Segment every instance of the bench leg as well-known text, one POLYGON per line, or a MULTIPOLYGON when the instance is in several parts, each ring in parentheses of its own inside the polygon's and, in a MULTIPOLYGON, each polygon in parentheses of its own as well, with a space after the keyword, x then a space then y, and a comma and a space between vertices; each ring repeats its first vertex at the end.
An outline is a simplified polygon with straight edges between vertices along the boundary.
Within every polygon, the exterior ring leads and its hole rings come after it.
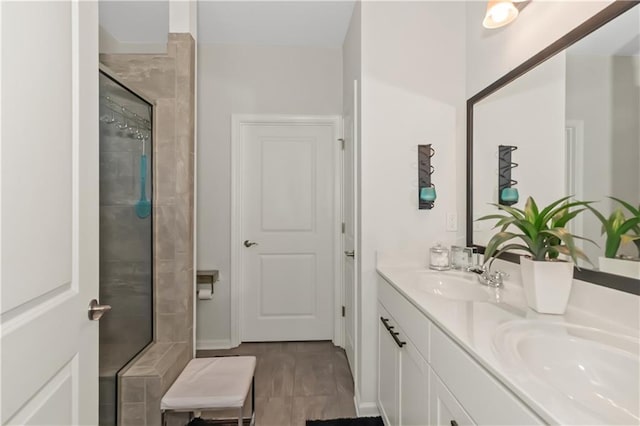
POLYGON ((239 409, 238 422, 238 426, 243 426, 243 407, 240 407, 239 409))
POLYGON ((255 408, 255 376, 253 376, 252 379, 252 383, 251 390, 252 394, 251 401, 252 413, 251 415, 250 426, 254 426, 256 409, 255 408))

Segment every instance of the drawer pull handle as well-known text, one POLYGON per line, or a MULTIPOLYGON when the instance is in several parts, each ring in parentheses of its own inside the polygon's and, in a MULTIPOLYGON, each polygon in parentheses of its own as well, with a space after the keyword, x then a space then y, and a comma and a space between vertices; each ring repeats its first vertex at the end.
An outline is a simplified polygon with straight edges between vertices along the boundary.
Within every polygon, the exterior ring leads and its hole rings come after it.
POLYGON ((450 423, 451 426, 458 426, 458 425, 457 421, 453 420, 451 420, 450 423))
POLYGON ((383 324, 394 340, 399 347, 401 348, 407 343, 403 341, 402 341, 398 338, 399 334, 400 333, 392 331, 394 327, 389 325, 389 319, 381 316, 380 319, 383 324))
POLYGON ((398 336, 399 336, 399 333, 397 332, 390 332, 397 345, 401 348, 407 343, 405 342, 400 340, 398 336))

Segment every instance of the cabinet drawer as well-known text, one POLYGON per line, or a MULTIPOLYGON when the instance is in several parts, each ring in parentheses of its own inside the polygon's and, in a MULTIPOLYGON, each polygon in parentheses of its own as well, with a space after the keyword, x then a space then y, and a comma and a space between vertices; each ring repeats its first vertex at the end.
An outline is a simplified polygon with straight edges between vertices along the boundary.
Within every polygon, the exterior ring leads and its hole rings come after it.
POLYGON ((437 327, 432 324, 431 329, 431 367, 478 425, 540 425, 545 423, 539 418, 514 395, 492 376, 452 340, 437 327))
POLYGON ((410 339, 424 358, 429 362, 429 328, 430 322, 422 312, 411 303, 380 275, 378 275, 378 297, 379 301, 386 309, 410 339))
POLYGON ((434 372, 430 368, 430 384, 429 388, 430 402, 430 419, 429 424, 432 426, 475 426, 473 419, 467 413, 434 372))

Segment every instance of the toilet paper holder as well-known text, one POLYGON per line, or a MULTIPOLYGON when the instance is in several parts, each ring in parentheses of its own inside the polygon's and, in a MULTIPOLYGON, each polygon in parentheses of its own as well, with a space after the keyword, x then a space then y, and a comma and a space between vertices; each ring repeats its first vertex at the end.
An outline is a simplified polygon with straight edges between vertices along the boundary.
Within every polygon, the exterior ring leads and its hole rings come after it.
POLYGON ((204 290, 210 290, 211 294, 215 293, 214 292, 214 283, 218 281, 219 274, 219 270, 199 270, 196 274, 196 279, 197 287, 196 296, 198 296, 201 288, 204 290))

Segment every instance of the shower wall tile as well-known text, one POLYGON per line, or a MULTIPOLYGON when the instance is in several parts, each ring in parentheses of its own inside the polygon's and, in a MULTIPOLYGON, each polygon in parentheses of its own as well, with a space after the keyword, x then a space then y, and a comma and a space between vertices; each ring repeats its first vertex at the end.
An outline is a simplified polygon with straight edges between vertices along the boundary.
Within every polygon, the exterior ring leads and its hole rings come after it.
POLYGON ((164 260, 174 259, 175 255, 175 240, 177 236, 175 226, 175 207, 172 205, 160 205, 156 207, 157 216, 155 233, 154 237, 156 250, 155 251, 155 255, 157 259, 164 260))
POLYGON ((103 137, 102 142, 108 138, 108 143, 101 143, 99 149, 100 153, 107 152, 134 152, 141 153, 141 148, 140 143, 129 136, 122 130, 112 125, 100 122, 100 133, 103 137))
POLYGON ((167 314, 157 313, 157 320, 158 327, 157 334, 157 340, 161 342, 187 342, 188 340, 187 331, 189 327, 187 315, 186 313, 175 313, 167 314))
POLYGON ((142 93, 150 100, 175 97, 175 58, 166 55, 100 54, 100 62, 104 64, 121 78, 127 82, 133 89, 142 93))
POLYGON ((175 99, 158 99, 155 108, 156 120, 155 118, 156 143, 156 147, 163 147, 168 144, 171 144, 171 150, 175 146, 175 119, 166 119, 169 117, 175 117, 175 99))
POLYGON ((146 406, 144 401, 139 403, 121 403, 120 418, 121 420, 118 424, 122 426, 138 426, 146 424, 146 406))
POLYGON ((130 403, 145 402, 145 379, 141 377, 123 377, 121 381, 121 398, 124 403, 130 403))
POLYGON ((159 377, 145 378, 146 402, 146 417, 147 425, 161 425, 161 415, 160 404, 163 394, 161 386, 161 378, 159 377))
POLYGON ((116 260, 125 262, 134 261, 150 261, 150 254, 149 243, 151 240, 151 234, 150 217, 143 219, 136 217, 135 208, 132 204, 128 206, 102 206, 100 209, 100 231, 101 235, 109 235, 111 238, 104 238, 100 239, 100 256, 101 260, 110 261, 116 260))
POLYGON ((156 205, 169 205, 175 202, 176 185, 177 173, 175 143, 168 143, 157 148, 156 152, 155 177, 156 196, 154 201, 156 205))
POLYGON ((179 282, 173 272, 158 274, 158 284, 157 313, 164 314, 187 312, 187 296, 183 286, 177 286, 175 282, 179 282))

